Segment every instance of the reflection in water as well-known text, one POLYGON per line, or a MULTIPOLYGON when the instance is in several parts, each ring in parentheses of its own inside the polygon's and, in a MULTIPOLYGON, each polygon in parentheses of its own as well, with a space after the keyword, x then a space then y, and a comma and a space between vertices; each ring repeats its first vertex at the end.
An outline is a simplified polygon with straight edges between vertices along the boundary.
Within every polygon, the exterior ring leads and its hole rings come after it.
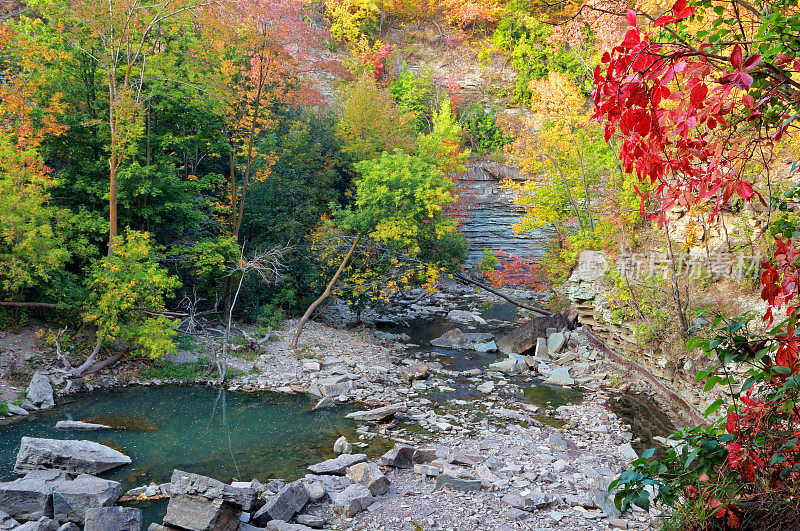
POLYGON ((645 394, 630 392, 624 392, 608 399, 608 405, 614 414, 631 427, 631 431, 639 441, 633 441, 632 446, 640 455, 643 450, 650 448, 656 449, 656 457, 661 458, 666 457, 662 445, 652 438, 656 436, 665 438, 674 432, 675 427, 668 415, 664 412, 665 408, 657 403, 651 398, 645 394))
POLYGON ((233 393, 212 388, 189 386, 131 388, 94 392, 63 399, 58 407, 48 411, 36 413, 15 423, 0 427, 0 480, 5 481, 15 477, 12 471, 21 436, 29 436, 62 439, 88 439, 114 446, 131 456, 134 463, 103 475, 121 482, 126 489, 151 482, 167 482, 174 468, 207 475, 222 480, 258 478, 263 481, 273 478, 293 479, 303 475, 308 464, 333 456, 332 443, 342 433, 354 440, 357 424, 343 418, 354 407, 342 407, 329 410, 311 411, 312 400, 304 395, 285 395, 274 393, 233 393), (123 419, 145 420, 148 426, 155 426, 156 430, 124 429, 73 432, 55 431, 54 424, 69 415, 78 420, 99 419, 105 415, 123 419))

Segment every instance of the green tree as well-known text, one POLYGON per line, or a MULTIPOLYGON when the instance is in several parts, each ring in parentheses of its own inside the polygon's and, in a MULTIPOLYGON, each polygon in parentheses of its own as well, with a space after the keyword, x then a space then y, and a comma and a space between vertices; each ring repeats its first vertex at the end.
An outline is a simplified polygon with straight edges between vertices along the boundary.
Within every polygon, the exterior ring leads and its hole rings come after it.
POLYGON ((181 285, 179 280, 158 264, 149 233, 128 231, 119 239, 113 256, 100 258, 92 268, 88 279, 92 293, 87 305, 89 309, 84 316, 87 322, 97 326, 97 340, 94 350, 85 362, 70 373, 71 377, 80 377, 118 361, 127 353, 135 351, 154 359, 162 358, 164 354, 174 351, 175 323, 164 316, 165 307, 164 298, 172 295, 181 285), (104 341, 114 341, 122 346, 123 350, 111 357, 98 363, 97 358, 104 341))
POLYGON ((340 229, 356 236, 352 244, 322 295, 307 310, 300 321, 294 340, 295 348, 305 323, 317 307, 331 295, 334 285, 352 256, 361 238, 368 238, 385 245, 392 251, 418 257, 425 246, 431 242, 450 237, 457 229, 456 223, 447 213, 447 207, 455 202, 454 183, 439 168, 421 157, 397 151, 393 154, 385 153, 379 158, 358 163, 356 167, 362 176, 355 181, 356 195, 354 205, 335 210, 335 218, 340 229))

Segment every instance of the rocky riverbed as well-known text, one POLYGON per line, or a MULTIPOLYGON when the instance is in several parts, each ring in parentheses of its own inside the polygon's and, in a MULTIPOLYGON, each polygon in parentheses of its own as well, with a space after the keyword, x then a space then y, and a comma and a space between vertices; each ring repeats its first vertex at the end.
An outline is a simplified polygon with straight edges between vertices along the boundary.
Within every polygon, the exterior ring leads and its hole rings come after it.
MULTIPOLYGON (((506 337, 509 324, 491 319, 485 309, 498 301, 463 288, 451 288, 428 298, 410 291, 383 315, 369 315, 370 325, 348 330, 341 326, 351 320, 344 308, 335 306, 324 317, 324 323, 309 322, 296 352, 289 347, 296 323, 291 320, 259 356, 231 359, 231 365, 249 373, 230 382, 229 389, 241 391, 266 389, 286 393, 309 393, 317 397, 317 409, 343 402, 362 404, 363 410, 350 415, 361 423, 355 438, 335 441, 345 466, 314 468, 298 483, 246 481, 268 506, 288 497, 298 507, 282 516, 297 523, 296 530, 312 528, 409 530, 424 529, 568 529, 651 528, 656 516, 641 511, 621 515, 606 496, 608 484, 635 456, 636 435, 608 407, 609 396, 636 383, 626 380, 624 371, 610 363, 580 328, 571 330, 529 322, 527 332, 506 337), (380 460, 352 459, 368 442, 378 439, 398 445, 380 460), (421 331, 417 328, 422 321, 436 324, 421 331)), ((267 525, 277 529, 279 518, 264 515, 264 508, 241 508, 244 530, 267 525)), ((141 499, 170 496, 169 485, 149 485, 128 494, 141 499)), ((49 405, 46 383, 39 376, 35 386, 43 389, 40 405, 49 405)), ((120 384, 110 373, 97 377, 95 385, 120 384)), ((194 508, 217 503, 211 495, 194 508)), ((515 325, 530 317, 519 312, 515 325)), ((193 529, 192 524, 182 524, 176 528, 193 529)))

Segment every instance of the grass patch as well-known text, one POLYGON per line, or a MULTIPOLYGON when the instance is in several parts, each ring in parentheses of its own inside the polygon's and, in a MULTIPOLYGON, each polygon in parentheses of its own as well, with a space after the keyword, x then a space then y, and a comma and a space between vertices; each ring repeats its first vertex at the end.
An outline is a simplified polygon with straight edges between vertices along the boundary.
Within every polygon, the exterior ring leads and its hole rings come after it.
POLYGON ((154 362, 153 366, 145 369, 141 372, 140 376, 145 379, 168 379, 187 380, 199 378, 204 376, 210 367, 209 361, 204 358, 200 358, 196 361, 192 362, 172 363, 164 361, 160 361, 154 362))
POLYGON ((186 334, 179 334, 176 339, 176 344, 179 349, 187 351, 192 351, 196 350, 197 346, 195 339, 193 336, 186 334))
POLYGON ((0 416, 4 416, 8 415, 9 411, 9 409, 7 405, 3 403, 0 403, 0 416))

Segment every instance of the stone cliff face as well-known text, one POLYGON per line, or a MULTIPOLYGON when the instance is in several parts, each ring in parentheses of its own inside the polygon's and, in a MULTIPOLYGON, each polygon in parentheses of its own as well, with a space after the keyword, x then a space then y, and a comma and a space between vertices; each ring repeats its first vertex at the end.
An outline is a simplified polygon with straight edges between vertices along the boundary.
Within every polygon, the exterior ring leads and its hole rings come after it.
POLYGON ((524 179, 515 168, 492 163, 479 162, 475 164, 472 171, 460 177, 459 184, 459 191, 466 205, 460 228, 470 244, 469 250, 468 263, 472 264, 481 257, 484 248, 496 251, 502 251, 526 259, 535 259, 540 258, 550 237, 548 231, 534 231, 518 234, 512 228, 521 218, 524 213, 523 209, 514 204, 512 192, 501 189, 501 182, 506 179, 517 180, 524 179))
POLYGON ((637 373, 676 401, 691 420, 700 421, 700 413, 717 398, 717 394, 703 392, 703 382, 696 382, 696 372, 711 367, 711 359, 699 352, 684 352, 682 345, 671 345, 652 341, 644 343, 637 336, 636 323, 614 318, 607 294, 609 287, 606 283, 605 273, 616 264, 600 251, 584 251, 579 257, 575 270, 560 290, 573 304, 579 315, 579 323, 588 329, 608 351, 608 355, 616 362, 637 373), (682 351, 682 355, 675 354, 682 351))

